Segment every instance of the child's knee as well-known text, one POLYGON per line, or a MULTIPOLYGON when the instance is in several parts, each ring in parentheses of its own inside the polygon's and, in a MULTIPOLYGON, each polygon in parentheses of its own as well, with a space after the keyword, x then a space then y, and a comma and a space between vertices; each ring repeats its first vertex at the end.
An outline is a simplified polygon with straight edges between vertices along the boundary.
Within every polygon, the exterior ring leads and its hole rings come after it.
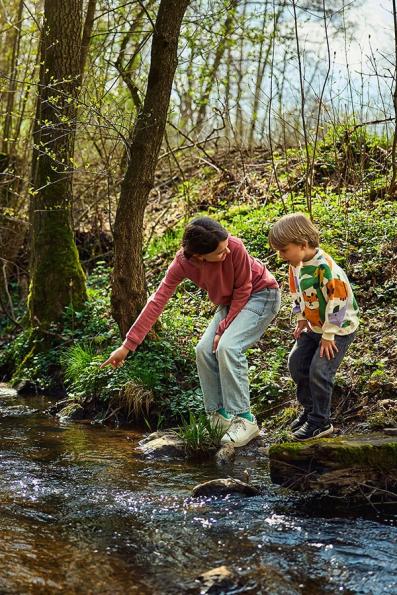
POLYGON ((196 361, 199 361, 204 359, 209 355, 211 354, 211 350, 207 341, 199 341, 195 348, 196 357, 196 361))
POLYGON ((314 359, 310 368, 309 376, 311 385, 320 387, 325 387, 333 383, 333 379, 335 375, 331 372, 329 368, 328 361, 324 357, 324 361, 319 359, 314 359))
POLYGON ((238 345, 235 343, 229 342, 226 338, 222 336, 217 348, 216 355, 218 361, 227 363, 227 362, 236 360, 241 356, 242 352, 238 345))

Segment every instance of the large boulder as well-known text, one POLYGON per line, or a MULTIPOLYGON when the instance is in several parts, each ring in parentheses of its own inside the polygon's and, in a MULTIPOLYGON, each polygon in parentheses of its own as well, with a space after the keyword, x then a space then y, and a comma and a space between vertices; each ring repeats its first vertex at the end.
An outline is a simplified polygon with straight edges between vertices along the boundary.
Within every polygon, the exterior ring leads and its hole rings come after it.
POLYGON ((197 485, 192 489, 192 497, 209 496, 225 496, 229 494, 239 494, 245 496, 253 496, 258 495, 259 491, 255 487, 237 479, 231 478, 227 478, 223 479, 217 479, 208 481, 197 485))
POLYGON ((186 450, 183 442, 174 432, 164 433, 156 432, 142 440, 137 448, 144 457, 159 459, 166 458, 182 458, 186 456, 186 450))
POLYGON ((273 482, 295 490, 306 491, 326 490, 330 495, 360 497, 367 498, 370 493, 372 498, 375 493, 379 498, 397 502, 397 441, 395 437, 379 433, 361 436, 347 436, 335 438, 327 438, 302 442, 284 443, 271 446, 269 452, 271 478, 273 482))

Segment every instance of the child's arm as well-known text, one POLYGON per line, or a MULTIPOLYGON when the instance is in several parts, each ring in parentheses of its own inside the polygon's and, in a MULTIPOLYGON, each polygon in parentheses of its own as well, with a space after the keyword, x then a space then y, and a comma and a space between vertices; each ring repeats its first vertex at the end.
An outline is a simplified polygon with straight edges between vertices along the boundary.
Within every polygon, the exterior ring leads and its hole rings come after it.
POLYGON ((292 314, 296 316, 297 322, 293 334, 294 338, 297 340, 300 336, 303 331, 308 328, 308 324, 302 312, 301 307, 301 300, 299 291, 298 284, 297 274, 292 266, 290 264, 289 269, 289 287, 293 302, 292 309, 292 314))
POLYGON ((109 357, 101 366, 101 368, 110 365, 114 368, 122 367, 125 359, 130 351, 134 351, 143 340, 154 324, 164 309, 168 301, 174 293, 178 285, 185 277, 181 268, 176 258, 168 269, 166 274, 155 293, 150 296, 145 306, 136 320, 129 330, 125 340, 121 346, 111 353, 109 357))
POLYGON ((229 310, 225 318, 219 323, 216 334, 220 339, 220 337, 248 302, 252 291, 252 274, 249 255, 243 243, 240 240, 236 249, 231 255, 233 260, 234 272, 234 288, 229 310))
POLYGON ((307 321, 304 319, 302 319, 297 321, 296 325, 293 332, 293 337, 297 340, 300 336, 302 332, 309 328, 307 321))
POLYGON ((330 274, 329 278, 324 277, 323 282, 323 293, 326 303, 324 322, 322 329, 324 340, 333 341, 336 335, 345 324, 344 323, 347 311, 348 291, 348 286, 343 280, 332 276, 332 272, 329 268, 330 274))
POLYGON ((343 325, 347 309, 348 290, 348 286, 342 279, 334 278, 332 274, 332 270, 327 268, 327 274, 323 279, 323 294, 326 300, 325 317, 324 323, 322 329, 322 337, 320 349, 320 358, 324 355, 329 359, 333 359, 338 351, 335 341, 335 336, 343 325))

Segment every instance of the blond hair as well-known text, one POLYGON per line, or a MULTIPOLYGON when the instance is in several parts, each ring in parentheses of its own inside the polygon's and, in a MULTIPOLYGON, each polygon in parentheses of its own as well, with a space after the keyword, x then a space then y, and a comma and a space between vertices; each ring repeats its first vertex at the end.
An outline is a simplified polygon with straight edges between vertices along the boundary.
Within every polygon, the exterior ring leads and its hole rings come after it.
POLYGON ((309 247, 314 248, 319 246, 319 233, 317 229, 310 220, 310 219, 301 212, 289 214, 284 216, 271 227, 269 234, 269 240, 270 244, 275 250, 283 248, 290 243, 293 243, 298 245, 307 241, 309 247))

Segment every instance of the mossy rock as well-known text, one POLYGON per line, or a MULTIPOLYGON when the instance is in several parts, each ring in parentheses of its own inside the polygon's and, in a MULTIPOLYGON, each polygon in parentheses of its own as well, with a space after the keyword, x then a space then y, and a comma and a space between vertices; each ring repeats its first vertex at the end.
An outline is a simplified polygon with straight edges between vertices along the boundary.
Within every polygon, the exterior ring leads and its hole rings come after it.
POLYGON ((273 482, 292 489, 303 491, 326 490, 335 495, 350 495, 364 493, 368 490, 386 491, 390 497, 397 499, 397 437, 378 433, 362 436, 356 435, 299 442, 279 444, 270 447, 269 453, 271 478, 273 482))

